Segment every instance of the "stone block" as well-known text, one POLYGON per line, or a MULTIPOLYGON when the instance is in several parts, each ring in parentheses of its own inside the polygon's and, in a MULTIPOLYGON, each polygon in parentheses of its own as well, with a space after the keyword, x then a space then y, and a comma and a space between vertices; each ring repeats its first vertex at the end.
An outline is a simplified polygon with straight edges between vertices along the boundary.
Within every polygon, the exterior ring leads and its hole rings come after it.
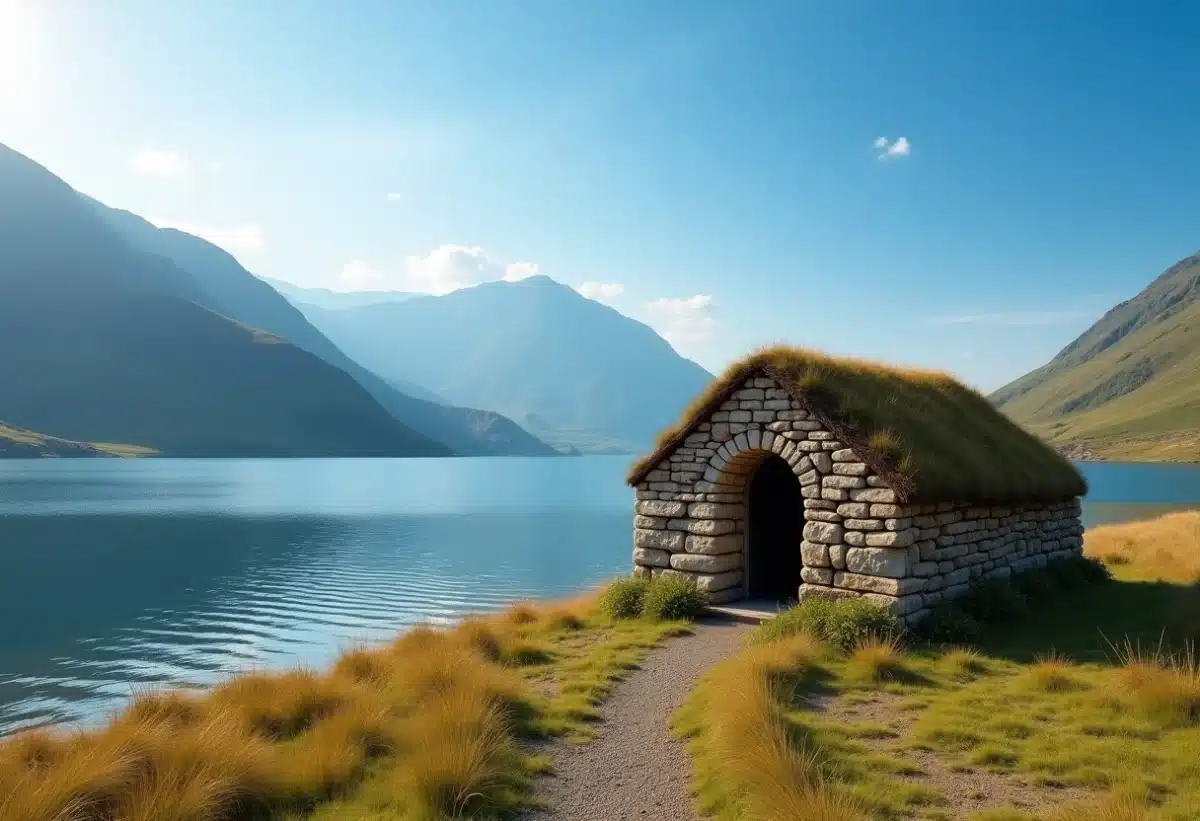
POLYGON ((830 555, 830 547, 826 544, 813 542, 805 540, 801 542, 800 547, 802 561, 804 566, 818 567, 822 568, 831 566, 830 555))
POLYGON ((668 521, 667 528, 671 530, 684 531, 692 534, 713 536, 733 533, 735 529, 735 523, 731 520, 707 520, 673 519, 668 521))
POLYGON ((844 448, 839 450, 835 451, 830 454, 833 462, 838 463, 845 463, 858 462, 859 459, 851 448, 844 448))
MULTIPOLYGON (((813 521, 828 522, 838 524, 842 523, 842 517, 834 512, 826 510, 813 509, 808 511, 804 514, 804 518, 808 521, 813 521)), ((824 502, 828 504, 834 504, 831 502, 825 502, 825 500, 813 500, 824 502)))
POLYGON ((647 516, 638 514, 634 518, 634 525, 635 529, 655 530, 662 530, 667 528, 668 520, 664 518, 647 516))
POLYGON ((853 547, 846 551, 846 565, 848 570, 855 573, 894 578, 900 578, 908 575, 908 557, 905 551, 887 548, 867 547, 853 547))
POLYGON ((834 573, 833 569, 808 566, 807 565, 801 568, 801 578, 803 582, 813 584, 829 585, 833 584, 834 573))
POLYGON ((648 548, 635 548, 633 552, 633 558, 635 565, 646 567, 667 567, 671 566, 671 553, 663 550, 648 548))
MULTIPOLYGON (((837 475, 861 477, 865 477, 869 472, 869 468, 864 463, 850 462, 835 462, 833 465, 833 473, 837 475)), ((840 453, 845 451, 837 451, 834 453, 840 453)), ((866 485, 865 478, 863 484, 866 485)))
POLYGON ((702 502, 689 505, 686 509, 686 515, 695 519, 738 519, 744 517, 744 506, 735 504, 719 504, 702 502))
POLYGON ((805 524, 803 531, 803 536, 806 541, 826 545, 842 543, 844 530, 841 525, 823 522, 811 521, 805 524))
POLYGON ((830 563, 833 568, 840 570, 844 570, 846 566, 845 560, 846 552, 849 548, 845 545, 833 545, 829 547, 829 553, 830 563))
POLYGON ((677 518, 686 515, 687 505, 680 502, 655 500, 638 501, 635 506, 636 513, 653 517, 677 518))
POLYGON ((731 553, 716 555, 711 555, 684 553, 670 554, 669 564, 672 568, 684 571, 715 574, 742 568, 742 555, 738 553, 731 553))
POLYGON ((822 482, 822 486, 826 488, 833 488, 847 490, 866 487, 865 479, 860 476, 851 476, 831 474, 823 477, 822 482))
POLYGON ((815 468, 822 474, 829 474, 832 470, 832 460, 829 454, 822 451, 812 453, 810 457, 815 468))
POLYGON ((835 501, 844 501, 848 500, 850 491, 838 488, 822 487, 821 489, 820 498, 835 501))
POLYGON ((659 571, 661 577, 676 577, 694 581, 701 592, 712 592, 742 585, 743 571, 739 569, 715 574, 694 573, 689 571, 682 571, 672 568, 659 571))
POLYGON ((811 599, 838 599, 853 598, 861 595, 853 591, 840 589, 835 587, 818 584, 806 583, 799 586, 798 597, 801 602, 811 599))
POLYGON ((685 548, 685 537, 684 533, 661 530, 650 530, 636 529, 634 533, 634 546, 641 548, 649 548, 674 552, 679 552, 685 548))
POLYGON ((866 545, 872 547, 907 547, 915 543, 915 532, 910 530, 896 532, 868 533, 865 538, 866 545))
POLYGON ((896 498, 894 491, 889 488, 873 488, 869 487, 856 489, 849 492, 851 501, 886 504, 896 504, 896 498))
POLYGON ((859 502, 849 502, 838 505, 837 512, 845 518, 857 518, 855 519, 867 518, 870 514, 870 505, 859 502))
POLYGON ((845 544, 853 546, 864 546, 866 543, 865 538, 866 534, 859 531, 846 531, 843 536, 843 540, 845 544))
POLYGON ((876 532, 884 530, 884 523, 878 519, 845 519, 844 526, 850 530, 876 532))
MULTIPOLYGON (((741 552, 743 545, 743 537, 738 533, 714 536, 687 535, 682 544, 682 549, 689 553, 707 555, 715 555, 741 552)), ((684 533, 672 533, 667 535, 678 536, 684 538, 684 533)))

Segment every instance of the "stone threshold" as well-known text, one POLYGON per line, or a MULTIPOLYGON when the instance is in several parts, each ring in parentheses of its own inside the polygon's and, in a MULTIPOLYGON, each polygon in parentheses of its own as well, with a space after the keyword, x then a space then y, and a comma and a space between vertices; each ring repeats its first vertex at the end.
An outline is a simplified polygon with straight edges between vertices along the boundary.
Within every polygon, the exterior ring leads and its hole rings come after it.
POLYGON ((758 624, 772 619, 782 610, 787 608, 788 604, 782 601, 762 599, 764 600, 747 600, 721 605, 709 605, 704 609, 707 614, 747 624, 758 624))

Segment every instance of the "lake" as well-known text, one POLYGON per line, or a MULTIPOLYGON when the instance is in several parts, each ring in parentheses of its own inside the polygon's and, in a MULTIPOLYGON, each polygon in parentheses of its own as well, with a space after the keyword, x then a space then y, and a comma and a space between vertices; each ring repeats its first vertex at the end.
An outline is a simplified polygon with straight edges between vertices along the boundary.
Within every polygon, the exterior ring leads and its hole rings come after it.
MULTIPOLYGON (((551 459, 327 460, 53 460, 0 462, 0 733, 48 720, 88 722, 116 708, 133 692, 164 684, 203 685, 239 670, 300 664, 323 665, 346 643, 379 640, 418 622, 449 622, 467 612, 497 608, 514 599, 562 595, 629 571, 633 493, 622 482, 629 456, 551 459)), ((1200 466, 1084 464, 1092 489, 1083 510, 1087 525, 1117 521, 1200 505, 1200 466)))

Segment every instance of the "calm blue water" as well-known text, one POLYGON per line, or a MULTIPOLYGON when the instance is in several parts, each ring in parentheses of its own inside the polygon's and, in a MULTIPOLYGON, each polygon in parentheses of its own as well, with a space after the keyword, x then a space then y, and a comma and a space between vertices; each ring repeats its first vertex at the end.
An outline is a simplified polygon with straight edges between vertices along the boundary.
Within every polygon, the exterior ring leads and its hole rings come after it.
MULTIPOLYGON (((56 460, 0 462, 0 732, 43 721, 88 721, 119 705, 133 690, 164 684, 201 685, 248 667, 322 664, 347 642, 379 640, 417 622, 452 620, 465 612, 495 608, 516 598, 563 595, 628 570, 633 495, 621 482, 628 456, 552 459, 328 460, 56 460)), ((1096 464, 1085 467, 1093 488, 1084 512, 1089 524, 1133 518, 1174 508, 1200 506, 1200 467, 1096 464)))

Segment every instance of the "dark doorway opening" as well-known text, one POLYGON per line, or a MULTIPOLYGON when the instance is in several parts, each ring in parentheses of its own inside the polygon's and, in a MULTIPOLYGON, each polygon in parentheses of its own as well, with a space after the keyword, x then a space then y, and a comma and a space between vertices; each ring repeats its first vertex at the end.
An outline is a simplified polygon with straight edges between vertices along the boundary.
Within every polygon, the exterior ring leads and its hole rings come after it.
POLYGON ((751 478, 749 490, 747 528, 748 598, 787 600, 797 598, 802 564, 800 548, 803 525, 803 502, 800 483, 785 460, 772 454, 762 461, 751 478))

